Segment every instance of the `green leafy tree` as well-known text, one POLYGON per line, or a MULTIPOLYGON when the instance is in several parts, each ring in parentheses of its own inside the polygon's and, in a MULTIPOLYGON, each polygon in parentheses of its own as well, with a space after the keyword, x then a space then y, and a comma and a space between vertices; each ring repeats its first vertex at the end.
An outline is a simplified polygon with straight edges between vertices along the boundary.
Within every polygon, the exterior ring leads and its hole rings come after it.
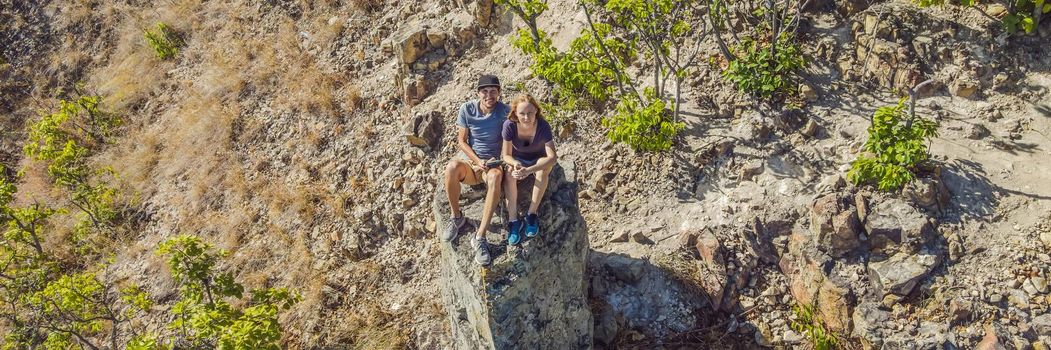
POLYGON ((895 106, 880 107, 873 116, 871 125, 868 129, 869 136, 863 147, 866 152, 861 155, 853 162, 847 176, 854 184, 875 184, 880 190, 891 191, 899 189, 914 178, 917 167, 929 160, 928 142, 937 135, 938 122, 907 113, 904 98, 895 106))
POLYGON ((990 0, 986 1, 974 0, 915 0, 918 5, 922 7, 937 6, 942 6, 948 3, 956 3, 961 6, 966 7, 972 7, 982 2, 989 3, 999 3, 1007 9, 1007 14, 1000 19, 1002 27, 1009 33, 1014 34, 1019 32, 1030 33, 1036 32, 1040 24, 1043 17, 1051 12, 1051 4, 1044 0, 990 0))
POLYGON ((62 273, 72 266, 56 260, 52 253, 45 249, 44 233, 50 218, 61 211, 37 203, 21 208, 12 207, 11 203, 17 190, 13 183, 0 177, 0 221, 3 225, 3 234, 0 240, 0 315, 6 323, 8 332, 4 337, 5 348, 34 348, 61 349, 78 348, 97 349, 102 347, 96 340, 101 336, 109 337, 111 348, 115 348, 125 332, 127 321, 133 317, 135 312, 149 309, 149 299, 139 288, 132 286, 117 291, 112 285, 100 280, 92 271, 62 273))
POLYGON ((59 108, 56 112, 44 115, 40 119, 29 126, 29 139, 24 148, 24 153, 31 158, 47 163, 48 172, 55 184, 68 190, 70 201, 83 215, 82 223, 74 229, 74 239, 81 243, 90 242, 88 229, 104 232, 111 232, 118 215, 116 190, 103 183, 92 182, 93 177, 115 174, 110 170, 96 171, 88 167, 87 158, 92 149, 104 144, 114 131, 122 122, 121 118, 114 113, 104 111, 100 107, 100 98, 96 96, 82 96, 72 101, 61 100, 59 108))
MULTIPOLYGON (((685 126, 681 123, 672 122, 667 116, 668 112, 662 100, 654 98, 649 99, 650 105, 640 106, 638 100, 629 97, 621 100, 618 104, 614 116, 603 120, 603 125, 610 129, 608 136, 613 142, 622 142, 642 151, 665 151, 671 148, 673 136, 685 126)), ((653 94, 653 90, 648 90, 648 94, 653 94)))
POLYGON ((91 339, 109 329, 110 348, 118 349, 124 326, 134 315, 137 311, 144 311, 149 309, 151 302, 142 290, 134 286, 115 291, 113 287, 103 282, 92 272, 83 272, 69 275, 64 275, 48 283, 46 287, 28 297, 28 302, 35 309, 40 327, 48 331, 45 348, 67 349, 74 345, 90 349, 101 349, 102 345, 94 343, 91 339), (129 303, 133 307, 121 309, 121 300, 129 303))
POLYGON ((167 256, 169 268, 179 288, 181 299, 171 308, 176 317, 168 327, 179 332, 181 338, 175 343, 193 347, 214 347, 220 349, 280 349, 281 328, 277 319, 277 311, 288 309, 300 300, 299 296, 285 289, 266 289, 253 291, 245 309, 234 308, 226 299, 243 297, 245 287, 234 281, 231 273, 217 273, 215 266, 227 253, 191 235, 181 235, 162 243, 158 249, 158 254, 167 256))
POLYGON ((611 99, 617 102, 617 114, 603 119, 603 125, 609 128, 608 138, 616 142, 625 142, 635 149, 650 151, 667 150, 677 132, 683 128, 678 118, 681 82, 687 68, 699 54, 699 41, 687 43, 688 35, 700 21, 690 12, 691 1, 647 0, 581 1, 580 5, 588 17, 588 25, 572 43, 566 52, 556 51, 544 31, 536 27, 536 20, 547 8, 547 1, 527 0, 497 2, 506 6, 527 24, 512 44, 533 58, 532 70, 535 75, 551 83, 558 106, 565 111, 577 108, 584 102, 592 106, 602 106, 611 99), (648 72, 653 79, 650 93, 645 92, 640 83, 629 74, 628 67, 641 58, 646 59, 648 72), (675 84, 674 97, 667 91, 669 79, 675 84), (600 15, 610 19, 605 22, 596 22, 592 18, 600 15), (683 48, 692 44, 691 53, 683 48), (626 135, 630 132, 646 133, 638 135, 626 135))

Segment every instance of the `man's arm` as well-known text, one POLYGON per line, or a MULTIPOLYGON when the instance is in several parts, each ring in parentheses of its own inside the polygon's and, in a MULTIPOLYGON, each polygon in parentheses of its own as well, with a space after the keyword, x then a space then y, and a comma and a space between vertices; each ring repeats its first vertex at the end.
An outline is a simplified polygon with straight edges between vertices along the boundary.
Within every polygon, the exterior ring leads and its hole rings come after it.
POLYGON ((473 166, 479 167, 484 170, 487 169, 483 160, 480 159, 468 143, 469 131, 466 127, 458 127, 457 146, 459 150, 465 154, 469 159, 473 166))

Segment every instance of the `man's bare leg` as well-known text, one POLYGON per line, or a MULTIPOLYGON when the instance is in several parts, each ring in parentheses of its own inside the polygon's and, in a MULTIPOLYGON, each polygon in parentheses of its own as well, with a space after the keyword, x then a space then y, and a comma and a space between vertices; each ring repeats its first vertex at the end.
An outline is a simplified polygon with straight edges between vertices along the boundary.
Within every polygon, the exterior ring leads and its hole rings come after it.
POLYGON ((477 184, 480 180, 475 178, 474 171, 469 164, 462 160, 458 159, 453 159, 447 165, 445 171, 445 185, 450 207, 452 217, 462 217, 459 200, 461 191, 460 183, 465 183, 469 185, 477 184))
POLYGON ((445 171, 445 185, 450 207, 451 215, 448 227, 443 227, 439 235, 442 240, 448 242, 453 240, 465 222, 459 201, 461 192, 460 182, 464 182, 469 184, 478 182, 474 171, 467 162, 459 159, 453 159, 447 165, 445 171))
POLYGON ((504 173, 504 195, 506 199, 506 205, 508 212, 509 221, 514 221, 518 219, 517 196, 517 185, 518 180, 513 177, 510 171, 504 173))
POLYGON ((493 214, 500 198, 500 189, 503 175, 501 169, 497 168, 490 168, 483 176, 487 186, 487 192, 481 220, 476 234, 476 238, 482 239, 490 223, 493 214))

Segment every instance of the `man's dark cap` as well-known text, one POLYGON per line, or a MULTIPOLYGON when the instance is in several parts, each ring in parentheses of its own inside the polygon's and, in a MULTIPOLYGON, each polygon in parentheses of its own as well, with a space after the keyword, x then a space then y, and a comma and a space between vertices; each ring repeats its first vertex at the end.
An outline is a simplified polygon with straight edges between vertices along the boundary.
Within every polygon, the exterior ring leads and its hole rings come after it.
POLYGON ((477 86, 477 89, 480 90, 486 87, 494 86, 498 88, 500 87, 500 81, 496 76, 492 75, 482 75, 479 79, 477 86))

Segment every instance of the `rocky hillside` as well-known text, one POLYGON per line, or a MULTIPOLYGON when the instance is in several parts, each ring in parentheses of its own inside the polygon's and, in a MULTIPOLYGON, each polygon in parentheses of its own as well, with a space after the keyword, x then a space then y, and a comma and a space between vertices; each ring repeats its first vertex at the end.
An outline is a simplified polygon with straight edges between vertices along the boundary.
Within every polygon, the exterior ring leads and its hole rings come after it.
MULTIPOLYGON (((527 245, 489 269, 475 270, 456 253, 466 246, 438 242, 435 229, 443 224, 431 204, 444 195, 441 175, 455 151, 455 114, 460 104, 474 97, 473 84, 481 73, 497 74, 504 83, 503 100, 526 91, 555 104, 551 86, 531 72, 531 58, 511 44, 523 21, 491 0, 423 1, 35 1, 0 0, 0 174, 19 185, 11 206, 73 207, 44 162, 24 156, 29 126, 67 100, 83 95, 101 95, 103 108, 123 117, 123 124, 86 159, 92 169, 113 169, 103 177, 117 192, 125 223, 104 245, 97 261, 112 261, 98 274, 105 283, 140 285, 154 305, 131 322, 138 331, 172 335, 170 310, 182 290, 158 244, 180 234, 192 234, 229 252, 215 266, 249 288, 293 288, 303 299, 279 315, 282 348, 429 349, 506 345, 509 333, 543 330, 547 322, 591 322, 557 338, 520 337, 534 343, 576 337, 583 348, 800 348, 831 337, 840 348, 984 348, 1047 349, 1051 344, 1051 174, 1051 29, 1046 20, 1031 34, 1008 34, 999 25, 1009 9, 999 5, 919 7, 912 1, 812 0, 799 20, 798 39, 805 63, 784 101, 769 104, 738 90, 724 77, 719 46, 709 28, 697 28, 688 37, 698 40, 703 60, 685 71, 679 105, 684 126, 668 152, 642 152, 608 140, 602 118, 613 113, 612 104, 562 113, 556 133, 563 179, 549 219, 563 223, 575 250, 527 245), (852 183, 845 175, 863 149, 875 110, 894 105, 920 82, 930 79, 914 101, 916 114, 940 122, 923 175, 895 192, 852 183), (171 59, 160 59, 142 36, 158 22, 171 26, 185 43, 171 59), (523 266, 583 271, 583 288, 557 276, 522 272, 523 266), (540 297, 531 290, 544 287, 568 291, 527 310, 507 304, 540 297), (523 319, 533 323, 488 323, 484 332, 478 321, 523 319)), ((538 22, 558 49, 566 50, 590 20, 575 1, 551 0, 538 22)), ((42 237, 64 253, 75 235, 72 215, 55 217, 42 237)), ((71 253, 58 259, 68 266, 88 266, 71 253)), ((468 189, 465 201, 477 201, 482 191, 468 189)), ((0 320, 5 335, 16 325, 0 320)))

